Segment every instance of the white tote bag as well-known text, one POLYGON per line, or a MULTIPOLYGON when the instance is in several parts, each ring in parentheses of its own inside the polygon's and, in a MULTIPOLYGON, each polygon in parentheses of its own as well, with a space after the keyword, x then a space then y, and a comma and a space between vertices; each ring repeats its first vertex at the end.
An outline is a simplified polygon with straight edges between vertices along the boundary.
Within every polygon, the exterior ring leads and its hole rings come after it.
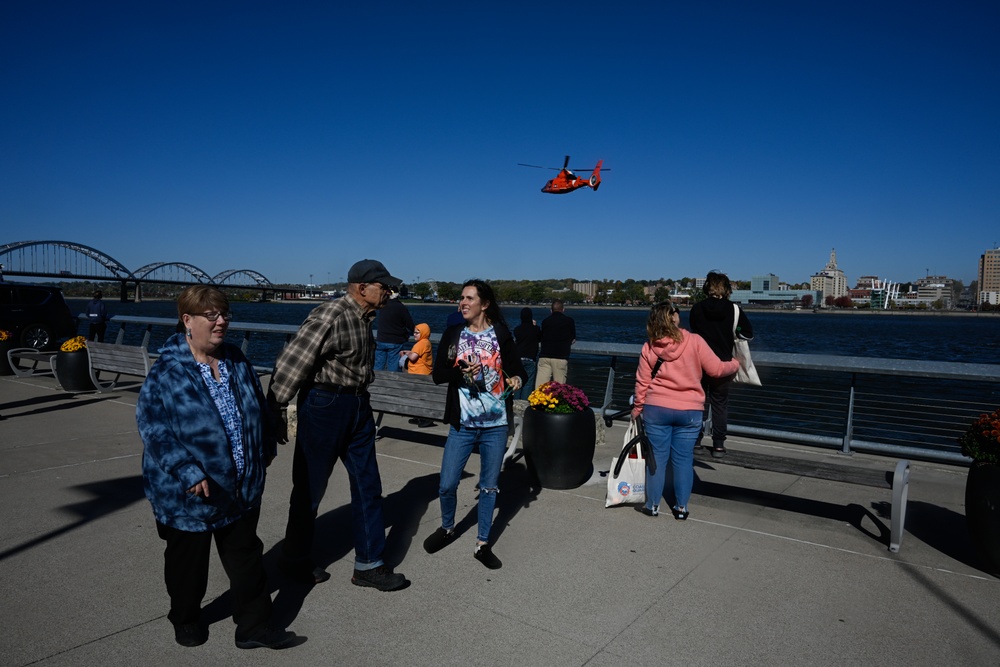
POLYGON ((733 351, 733 358, 739 361, 740 367, 737 372, 735 380, 736 382, 759 386, 763 385, 762 384, 751 357, 748 341, 744 338, 740 337, 736 330, 740 312, 738 305, 733 304, 734 308, 733 335, 734 340, 733 351))
POLYGON ((608 474, 606 507, 618 506, 628 504, 645 504, 646 467, 639 441, 638 429, 634 418, 630 423, 625 435, 623 448, 619 455, 613 458, 611 464, 611 469, 608 474), (629 458, 630 451, 635 451, 637 458, 629 458))

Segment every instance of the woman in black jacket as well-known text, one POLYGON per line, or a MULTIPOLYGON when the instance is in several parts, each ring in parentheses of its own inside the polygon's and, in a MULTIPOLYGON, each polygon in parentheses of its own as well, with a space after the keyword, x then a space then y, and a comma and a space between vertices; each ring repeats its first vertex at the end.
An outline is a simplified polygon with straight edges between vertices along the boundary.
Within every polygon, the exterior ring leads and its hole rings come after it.
MULTIPOLYGON (((691 331, 702 336, 721 361, 728 361, 732 359, 734 323, 738 307, 729 300, 732 293, 731 282, 725 274, 717 271, 709 271, 703 288, 708 298, 695 304, 690 313, 690 323, 691 331)), ((711 424, 712 445, 708 448, 714 458, 724 458, 728 421, 728 396, 735 374, 719 378, 704 376, 702 381, 706 396, 706 410, 704 424, 711 424)), ((754 338, 752 326, 743 309, 738 309, 739 318, 736 322, 736 333, 746 340, 754 338)), ((700 445, 703 434, 697 439, 700 445)))
POLYGON ((450 428, 443 455, 439 494, 443 524, 424 541, 427 553, 435 553, 451 543, 456 537, 454 529, 457 503, 457 490, 462 473, 474 446, 479 445, 480 467, 478 513, 478 531, 474 557, 490 569, 499 569, 503 564, 491 551, 489 540, 498 489, 498 481, 509 431, 513 423, 512 394, 524 384, 526 377, 512 336, 505 323, 491 286, 480 280, 469 280, 463 287, 460 305, 464 323, 447 328, 439 344, 432 375, 436 384, 448 384, 444 419, 450 428))

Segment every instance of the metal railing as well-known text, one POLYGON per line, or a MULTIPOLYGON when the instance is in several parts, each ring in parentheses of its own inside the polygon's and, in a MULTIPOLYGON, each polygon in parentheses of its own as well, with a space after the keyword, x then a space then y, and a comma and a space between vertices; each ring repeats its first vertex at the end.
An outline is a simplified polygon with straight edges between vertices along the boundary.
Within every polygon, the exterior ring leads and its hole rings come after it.
MULTIPOLYGON (((860 451, 899 457, 965 464, 970 460, 961 455, 957 439, 977 416, 1000 406, 1000 365, 764 352, 754 352, 754 361, 764 385, 759 388, 735 384, 730 393, 728 433, 835 449, 845 454, 860 451)), ((579 341, 573 346, 568 381, 584 390, 596 411, 606 418, 626 415, 642 345, 579 341)), ((229 330, 242 336, 241 348, 261 373, 269 373, 280 349, 298 330, 297 325, 231 322, 229 330)), ((116 342, 157 346, 176 330, 176 319, 116 316, 110 320, 120 326, 116 342)), ((430 340, 438 344, 441 334, 433 334, 430 340)))

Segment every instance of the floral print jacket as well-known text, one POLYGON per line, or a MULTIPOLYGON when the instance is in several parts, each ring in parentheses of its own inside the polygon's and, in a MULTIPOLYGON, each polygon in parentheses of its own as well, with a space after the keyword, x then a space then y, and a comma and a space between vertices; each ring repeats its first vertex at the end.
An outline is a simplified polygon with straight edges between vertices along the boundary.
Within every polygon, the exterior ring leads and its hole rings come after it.
POLYGON ((233 522, 261 504, 268 458, 276 455, 276 441, 262 390, 253 367, 238 347, 225 343, 221 363, 225 362, 241 419, 245 465, 242 476, 238 475, 231 448, 222 419, 183 335, 175 334, 168 339, 142 387, 137 404, 137 424, 144 447, 142 463, 145 494, 151 503, 156 520, 164 525, 188 532, 212 531, 233 522), (209 480, 209 495, 205 499, 186 492, 202 480, 209 480))

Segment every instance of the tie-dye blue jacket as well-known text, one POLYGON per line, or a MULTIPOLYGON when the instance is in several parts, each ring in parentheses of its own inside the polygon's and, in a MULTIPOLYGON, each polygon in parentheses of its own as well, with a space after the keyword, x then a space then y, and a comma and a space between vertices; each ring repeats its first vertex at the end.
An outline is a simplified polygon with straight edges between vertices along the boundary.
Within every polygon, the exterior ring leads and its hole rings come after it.
POLYGON ((142 387, 137 404, 137 424, 144 446, 142 466, 145 492, 158 522, 183 531, 200 532, 211 531, 231 523, 260 504, 265 482, 266 455, 276 455, 276 441, 262 390, 251 364, 237 347, 226 343, 224 357, 220 362, 227 364, 231 387, 241 415, 245 462, 244 475, 239 479, 224 424, 183 335, 175 334, 168 339, 142 387), (209 498, 202 498, 186 492, 205 478, 209 483, 209 498))

